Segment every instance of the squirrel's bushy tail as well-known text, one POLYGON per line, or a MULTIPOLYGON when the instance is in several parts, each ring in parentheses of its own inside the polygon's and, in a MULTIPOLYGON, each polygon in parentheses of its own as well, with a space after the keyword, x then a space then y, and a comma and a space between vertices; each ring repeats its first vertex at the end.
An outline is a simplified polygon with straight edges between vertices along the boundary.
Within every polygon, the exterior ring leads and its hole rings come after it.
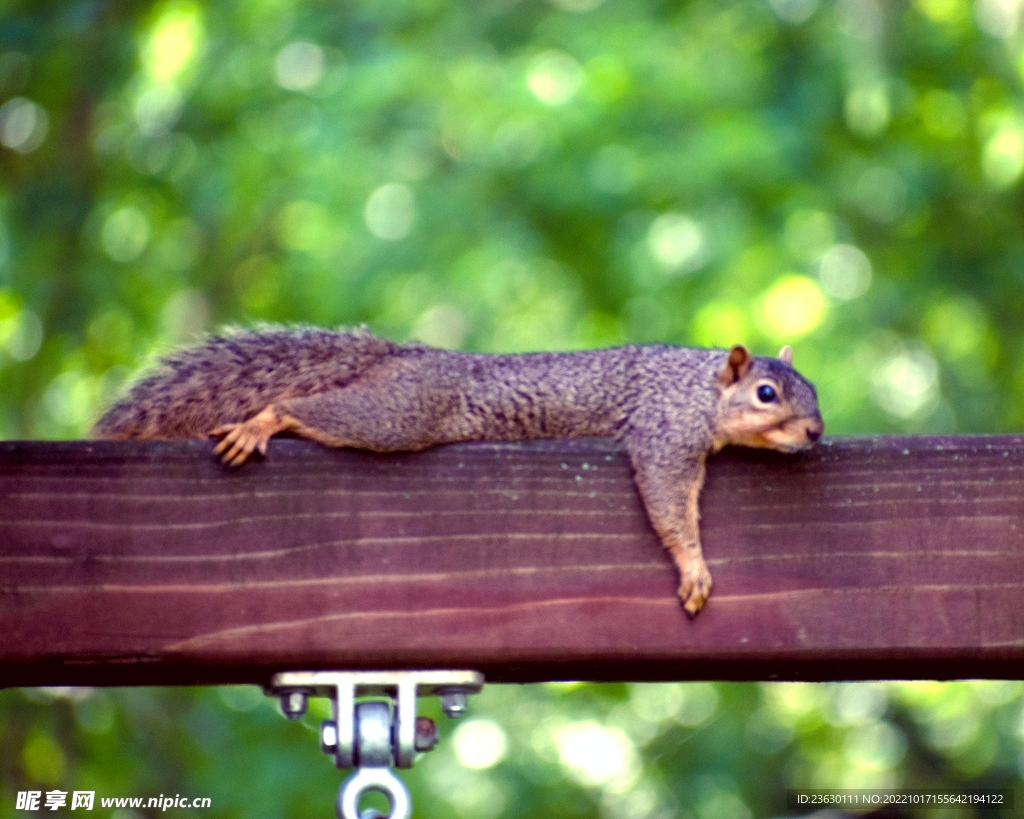
POLYGON ((399 345, 372 335, 368 330, 332 331, 308 327, 287 328, 272 326, 254 330, 234 329, 163 357, 152 371, 136 383, 99 418, 92 431, 93 437, 108 439, 205 437, 218 425, 244 421, 282 397, 293 397, 345 386, 398 349, 399 345))

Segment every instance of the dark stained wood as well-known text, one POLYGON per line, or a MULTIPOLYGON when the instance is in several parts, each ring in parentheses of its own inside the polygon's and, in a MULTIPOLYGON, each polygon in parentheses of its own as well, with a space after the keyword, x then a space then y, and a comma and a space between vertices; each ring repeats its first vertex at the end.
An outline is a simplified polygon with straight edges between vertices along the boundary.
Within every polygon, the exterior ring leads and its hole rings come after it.
POLYGON ((725 451, 711 460, 702 501, 704 546, 716 585, 706 609, 691 622, 675 600, 676 574, 647 523, 621 449, 605 440, 450 446, 415 455, 377 456, 289 440, 274 440, 269 457, 232 472, 216 462, 207 443, 0 442, 0 685, 261 682, 283 669, 472 668, 496 682, 556 679, 857 679, 887 677, 1024 677, 1024 437, 995 437, 835 439, 798 457, 746 450, 725 451))

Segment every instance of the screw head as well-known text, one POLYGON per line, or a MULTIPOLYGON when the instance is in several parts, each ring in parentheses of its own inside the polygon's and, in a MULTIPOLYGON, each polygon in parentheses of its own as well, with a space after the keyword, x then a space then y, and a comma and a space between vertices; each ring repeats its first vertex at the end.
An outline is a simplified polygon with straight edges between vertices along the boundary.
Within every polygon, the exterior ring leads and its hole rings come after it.
POLYGON ((467 709, 468 699, 466 692, 459 690, 451 690, 440 693, 440 702, 442 710, 448 718, 458 718, 464 715, 467 709))
POLYGON ((282 713, 286 717, 291 720, 299 719, 305 714, 307 706, 307 697, 305 693, 298 691, 293 691, 282 694, 280 700, 282 713))
POLYGON ((336 753, 338 746, 338 732, 336 722, 328 720, 321 723, 320 735, 322 751, 326 754, 332 754, 336 753))
POLYGON ((417 752, 426 752, 432 750, 438 742, 438 730, 436 725, 433 720, 427 717, 417 717, 415 728, 415 736, 414 747, 417 752))

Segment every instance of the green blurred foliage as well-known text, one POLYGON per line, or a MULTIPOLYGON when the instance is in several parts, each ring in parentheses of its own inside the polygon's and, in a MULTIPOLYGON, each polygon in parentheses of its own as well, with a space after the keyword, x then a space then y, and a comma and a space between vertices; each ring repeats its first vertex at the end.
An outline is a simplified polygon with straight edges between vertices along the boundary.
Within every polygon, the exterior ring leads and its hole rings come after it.
MULTIPOLYGON (((211 0, 4 0, 0 2, 0 436, 81 437, 104 402, 151 356, 220 324, 274 321, 368 325, 384 335, 467 349, 511 351, 657 341, 721 346, 742 340, 764 354, 792 342, 799 367, 816 382, 831 433, 1012 431, 1024 422, 1024 328, 1019 293, 1024 277, 1021 177, 1024 172, 1024 39, 1017 0, 473 0, 211 0)), ((1021 687, 1016 683, 488 687, 473 705, 473 716, 408 775, 420 817, 738 817, 783 815, 785 787, 1014 785, 1024 767, 1021 687)), ((14 815, 14 791, 30 787, 94 788, 106 796, 184 793, 212 797, 216 817, 330 815, 337 775, 318 756, 314 722, 286 724, 250 688, 9 692, 0 695, 0 819, 14 815)))
MULTIPOLYGON (((797 815, 786 809, 786 788, 1015 788, 1021 780, 1024 684, 1014 681, 947 683, 607 684, 491 685, 471 701, 469 714, 455 725, 438 714, 437 704, 424 701, 420 710, 437 718, 443 734, 439 745, 402 776, 411 790, 415 816, 425 819, 471 818, 746 819, 797 815)), ((176 795, 212 798, 208 810, 171 810, 176 815, 289 819, 333 815, 334 794, 343 777, 318 751, 317 726, 328 714, 321 699, 300 723, 288 723, 257 687, 182 690, 84 689, 7 691, 0 695, 0 818, 30 815, 13 810, 17 789, 95 790, 99 797, 176 795)), ((932 810, 914 811, 914 817, 1017 816, 1015 811, 932 810)), ((97 801, 98 816, 133 819, 161 812, 101 809, 97 801)))
POLYGON ((81 436, 101 405, 149 355, 220 324, 272 320, 332 325, 366 323, 385 335, 468 349, 513 351, 652 341, 722 345, 743 341, 765 353, 794 342, 797 362, 819 385, 825 416, 832 432, 1004 430, 1024 421, 1024 370, 1016 361, 1024 341, 1017 295, 1024 275, 1020 180, 1024 163, 1019 7, 1015 0, 835 0, 625 0, 328 2, 289 0, 8 2, 0 21, 0 433, 9 436, 81 436))

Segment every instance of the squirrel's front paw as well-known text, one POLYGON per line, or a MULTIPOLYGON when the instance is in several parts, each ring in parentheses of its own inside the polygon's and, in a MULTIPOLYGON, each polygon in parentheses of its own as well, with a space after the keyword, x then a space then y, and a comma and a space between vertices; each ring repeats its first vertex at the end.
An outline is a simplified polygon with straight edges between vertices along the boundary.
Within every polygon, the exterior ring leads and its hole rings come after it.
POLYGON ((703 606, 710 593, 712 585, 712 577, 703 559, 697 559, 685 567, 681 567, 681 581, 678 594, 685 610, 692 616, 697 614, 703 606))
POLYGON ((270 438, 281 429, 277 414, 269 407, 243 423, 226 424, 216 428, 210 434, 214 436, 223 436, 221 441, 214 447, 214 453, 220 455, 222 462, 233 467, 241 466, 254 450, 258 450, 262 455, 266 455, 270 438))

